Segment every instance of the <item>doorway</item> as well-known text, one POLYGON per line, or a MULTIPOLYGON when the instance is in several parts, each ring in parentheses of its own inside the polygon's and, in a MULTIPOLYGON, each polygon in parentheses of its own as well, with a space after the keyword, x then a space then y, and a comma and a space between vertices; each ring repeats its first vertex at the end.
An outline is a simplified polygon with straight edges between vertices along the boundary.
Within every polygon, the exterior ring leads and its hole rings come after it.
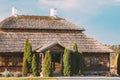
POLYGON ((52 68, 54 73, 56 74, 60 74, 61 72, 61 68, 62 70, 61 65, 61 54, 52 54, 52 68))

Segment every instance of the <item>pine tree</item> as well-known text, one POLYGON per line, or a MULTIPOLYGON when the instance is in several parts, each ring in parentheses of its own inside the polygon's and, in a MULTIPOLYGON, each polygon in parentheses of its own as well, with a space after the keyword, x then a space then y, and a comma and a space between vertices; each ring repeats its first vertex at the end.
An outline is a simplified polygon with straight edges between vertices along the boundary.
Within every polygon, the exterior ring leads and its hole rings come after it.
POLYGON ((43 69, 42 67, 43 71, 42 69, 43 73, 43 76, 46 77, 52 76, 52 63, 50 51, 48 51, 50 50, 46 51, 43 63, 43 69))
POLYGON ((75 42, 73 45, 73 50, 74 52, 72 56, 72 70, 73 74, 77 74, 79 69, 78 64, 78 51, 77 44, 75 42))
POLYGON ((36 53, 33 54, 32 65, 32 73, 34 76, 38 76, 39 75, 38 71, 37 58, 36 53))
POLYGON ((78 59, 79 65, 78 63, 79 70, 78 74, 80 75, 84 74, 84 70, 85 64, 84 56, 83 56, 82 52, 79 52, 79 61, 78 59))
POLYGON ((28 73, 27 62, 25 59, 23 62, 23 69, 22 67, 23 76, 27 76, 28 73))
POLYGON ((63 56, 63 75, 66 76, 71 76, 71 61, 70 54, 69 50, 65 48, 63 56))
POLYGON ((120 53, 118 53, 118 57, 117 64, 117 73, 120 77, 120 53))

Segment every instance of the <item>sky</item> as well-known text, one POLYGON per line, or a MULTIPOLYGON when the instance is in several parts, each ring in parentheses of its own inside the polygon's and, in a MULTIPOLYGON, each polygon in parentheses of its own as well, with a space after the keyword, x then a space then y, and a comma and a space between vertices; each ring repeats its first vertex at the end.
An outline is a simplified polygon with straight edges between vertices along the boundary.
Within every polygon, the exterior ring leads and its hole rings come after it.
POLYGON ((17 14, 20 15, 32 15, 49 16, 50 12, 50 8, 57 8, 57 16, 65 19, 75 24, 80 26, 81 27, 85 28, 86 32, 85 30, 84 33, 98 41, 103 44, 111 45, 115 45, 120 44, 120 0, 0 0, 0 21, 1 21, 6 18, 12 15, 11 11, 12 7, 16 7, 18 12, 17 14))

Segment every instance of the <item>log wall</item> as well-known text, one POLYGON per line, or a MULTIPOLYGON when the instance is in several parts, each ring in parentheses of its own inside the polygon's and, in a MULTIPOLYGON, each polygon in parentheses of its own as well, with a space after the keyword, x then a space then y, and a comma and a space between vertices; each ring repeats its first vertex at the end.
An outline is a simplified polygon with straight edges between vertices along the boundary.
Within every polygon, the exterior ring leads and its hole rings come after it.
POLYGON ((109 53, 84 53, 85 60, 86 64, 85 71, 109 71, 110 67, 109 53))
POLYGON ((22 71, 22 66, 23 58, 23 54, 21 53, 1 53, 0 56, 0 72, 2 72, 6 69, 9 71, 13 71, 14 72, 18 71, 22 71))

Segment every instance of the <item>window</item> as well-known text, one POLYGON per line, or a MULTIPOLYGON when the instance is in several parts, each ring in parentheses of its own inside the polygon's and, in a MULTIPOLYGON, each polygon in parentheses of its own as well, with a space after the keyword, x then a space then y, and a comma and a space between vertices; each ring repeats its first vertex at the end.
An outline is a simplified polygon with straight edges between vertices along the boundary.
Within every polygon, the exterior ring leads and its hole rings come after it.
POLYGON ((12 66, 10 67, 14 66, 18 66, 19 60, 19 58, 17 57, 13 57, 9 58, 9 60, 7 66, 12 66))
POLYGON ((18 58, 14 58, 13 61, 13 66, 18 66, 19 59, 18 58))
POLYGON ((95 66, 100 64, 99 63, 100 61, 98 57, 94 57, 92 58, 91 58, 90 62, 91 66, 95 66))

